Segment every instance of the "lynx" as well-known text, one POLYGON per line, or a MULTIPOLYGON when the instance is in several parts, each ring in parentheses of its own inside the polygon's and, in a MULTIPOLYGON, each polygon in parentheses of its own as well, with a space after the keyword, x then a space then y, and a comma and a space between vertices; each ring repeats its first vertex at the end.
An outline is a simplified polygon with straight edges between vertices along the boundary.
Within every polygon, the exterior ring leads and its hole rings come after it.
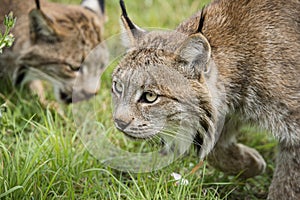
POLYGON ((242 172, 241 176, 246 178, 255 176, 263 172, 266 166, 264 159, 256 150, 237 142, 236 138, 243 123, 255 124, 272 132, 279 144, 276 167, 268 195, 268 199, 276 200, 287 199, 300 199, 300 59, 300 2, 295 0, 215 0, 196 14, 184 21, 173 31, 147 31, 134 24, 127 15, 124 2, 120 1, 123 12, 121 17, 126 33, 123 39, 128 48, 125 56, 119 63, 112 76, 112 93, 114 109, 113 118, 116 127, 130 137, 142 139, 150 138, 170 132, 175 128, 177 136, 189 141, 194 141, 198 145, 201 159, 207 156, 208 161, 217 168, 229 174, 237 174, 242 172))
POLYGON ((82 1, 81 5, 66 5, 36 0, 36 4, 33 0, 28 1, 10 0, 1 0, 0 15, 2 21, 5 15, 11 10, 17 18, 17 22, 13 30, 15 41, 12 48, 6 50, 0 58, 0 76, 11 79, 14 84, 23 84, 30 81, 30 88, 39 95, 41 101, 45 101, 41 80, 49 81, 53 86, 56 98, 61 102, 68 103, 72 102, 72 94, 76 93, 76 97, 73 101, 78 101, 86 99, 94 95, 99 89, 97 85, 99 74, 106 64, 108 59, 108 52, 103 40, 103 31, 105 19, 104 6, 104 0, 86 0, 82 1), (75 89, 72 88, 75 82, 79 82, 75 89), (89 54, 94 49, 92 57, 89 54))

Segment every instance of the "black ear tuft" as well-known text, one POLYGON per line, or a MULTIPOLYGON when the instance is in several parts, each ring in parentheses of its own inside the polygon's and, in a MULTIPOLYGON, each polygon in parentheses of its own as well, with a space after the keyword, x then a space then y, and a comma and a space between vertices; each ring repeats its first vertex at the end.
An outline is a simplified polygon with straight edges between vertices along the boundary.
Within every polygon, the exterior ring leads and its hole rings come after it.
POLYGON ((122 14, 124 17, 128 17, 126 9, 125 4, 123 0, 120 0, 119 4, 120 2, 120 6, 122 10, 122 14))
POLYGON ((204 6, 201 11, 200 19, 199 20, 199 24, 198 28, 197 33, 202 33, 202 31, 204 24, 205 17, 205 13, 206 9, 205 11, 205 6, 204 6))
POLYGON ((100 7, 103 14, 105 13, 105 0, 98 0, 99 2, 100 7))
POLYGON ((122 16, 126 22, 128 27, 131 29, 136 29, 136 27, 133 23, 129 18, 127 12, 124 1, 122 0, 120 0, 120 6, 122 10, 122 16))
POLYGON ((137 40, 142 37, 143 37, 146 32, 146 31, 140 28, 132 22, 128 16, 124 1, 122 0, 120 0, 120 6, 122 10, 121 21, 122 19, 122 24, 121 28, 124 30, 125 34, 122 35, 122 41, 124 46, 128 48, 129 48, 135 45, 137 40))
POLYGON ((35 0, 36 6, 37 9, 40 10, 40 1, 39 0, 35 0))

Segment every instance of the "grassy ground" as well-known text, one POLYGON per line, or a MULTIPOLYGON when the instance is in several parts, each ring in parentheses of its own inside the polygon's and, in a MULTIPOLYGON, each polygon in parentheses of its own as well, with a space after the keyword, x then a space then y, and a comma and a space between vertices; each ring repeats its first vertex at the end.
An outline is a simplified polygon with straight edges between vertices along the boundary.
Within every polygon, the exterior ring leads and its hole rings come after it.
MULTIPOLYGON (((246 180, 241 180, 236 177, 226 175, 215 170, 204 161, 204 165, 199 170, 192 174, 190 173, 199 161, 193 151, 188 155, 163 169, 147 173, 120 172, 105 165, 91 154, 80 139, 80 132, 74 118, 74 106, 61 106, 67 117, 61 117, 56 111, 41 107, 36 97, 31 95, 26 88, 15 89, 9 84, 1 83, 0 100, 1 111, 0 126, 0 199, 148 199, 262 199, 266 197, 274 166, 274 150, 275 142, 262 133, 250 128, 244 128, 245 135, 240 139, 250 146, 255 147, 264 157, 268 163, 266 173, 260 176, 246 180), (171 176, 172 172, 180 173, 189 181, 188 185, 177 185, 171 176)), ((143 27, 150 27, 173 28, 181 21, 199 9, 206 1, 196 1, 188 0, 183 3, 179 0, 169 1, 146 0, 144 1, 126 1, 129 14, 136 23, 143 27)), ((151 146, 144 142, 133 142, 128 140, 114 129, 111 121, 110 100, 110 74, 113 69, 109 68, 102 77, 101 93, 92 100, 93 109, 100 113, 97 118, 109 133, 109 138, 122 149, 139 152, 144 148, 150 150, 151 146)), ((105 31, 106 38, 119 32, 119 21, 120 11, 117 0, 107 2, 107 10, 108 20, 105 31)), ((50 92, 48 98, 53 98, 50 92)))

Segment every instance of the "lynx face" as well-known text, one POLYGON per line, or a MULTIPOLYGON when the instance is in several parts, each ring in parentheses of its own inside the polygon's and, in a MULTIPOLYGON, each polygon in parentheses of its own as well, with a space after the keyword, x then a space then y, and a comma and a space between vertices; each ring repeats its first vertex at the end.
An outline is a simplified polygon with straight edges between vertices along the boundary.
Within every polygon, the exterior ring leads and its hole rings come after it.
POLYGON ((147 33, 139 33, 139 40, 135 40, 135 44, 130 48, 126 55, 115 70, 113 74, 112 94, 113 94, 114 115, 113 115, 116 127, 130 137, 142 139, 159 136, 166 140, 167 144, 171 140, 172 144, 167 145, 178 145, 179 151, 194 142, 202 149, 202 155, 206 154, 212 147, 215 141, 215 136, 213 134, 216 121, 215 111, 218 98, 213 100, 207 82, 214 79, 214 72, 209 71, 210 66, 209 59, 210 48, 204 37, 200 35, 196 35, 189 37, 177 32, 167 32, 155 31, 147 33), (197 50, 197 55, 187 55, 187 53, 196 52, 196 49, 201 51, 201 56, 197 50), (195 71, 194 64, 203 68, 195 71), (193 45, 196 39, 201 42, 196 46, 193 45))
POLYGON ((102 36, 104 21, 104 10, 97 1, 89 0, 83 2, 81 6, 73 5, 64 5, 56 3, 41 2, 41 7, 36 9, 33 2, 18 2, 14 1, 12 6, 18 19, 14 32, 16 40, 12 50, 16 58, 15 69, 13 73, 13 81, 17 84, 22 84, 28 81, 35 80, 45 80, 51 83, 54 87, 56 98, 60 101, 67 103, 71 103, 73 93, 73 101, 79 101, 93 96, 99 89, 98 82, 99 76, 108 60, 108 53, 105 44, 100 44, 103 40, 102 36), (77 84, 74 90, 73 88, 76 80, 77 84))

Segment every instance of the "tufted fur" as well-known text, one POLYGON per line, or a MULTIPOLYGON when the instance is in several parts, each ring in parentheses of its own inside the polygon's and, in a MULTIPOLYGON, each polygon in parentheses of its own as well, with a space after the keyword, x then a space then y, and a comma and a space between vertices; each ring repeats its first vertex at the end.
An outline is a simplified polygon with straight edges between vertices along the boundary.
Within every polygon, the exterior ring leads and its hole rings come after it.
POLYGON ((244 123, 251 123, 267 129, 279 140, 279 152, 277 158, 277 164, 268 197, 273 200, 282 199, 300 199, 300 73, 300 2, 295 0, 215 0, 200 12, 180 24, 175 31, 167 32, 155 31, 149 32, 143 31, 131 22, 124 12, 122 18, 131 45, 127 53, 113 74, 113 86, 114 118, 117 128, 133 138, 147 138, 172 132, 173 137, 181 138, 180 149, 186 150, 181 145, 188 145, 195 137, 200 148, 200 157, 207 156, 211 164, 229 174, 236 174, 242 171, 242 176, 246 178, 254 176, 263 172, 265 168, 265 161, 256 150, 237 143, 235 138, 239 131, 240 126, 244 123), (158 98, 154 102, 146 101, 144 96, 150 93, 158 98))
POLYGON ((105 16, 100 10, 105 11, 100 6, 96 7, 88 8, 78 5, 66 5, 44 1, 40 1, 40 9, 36 8, 34 1, 2 0, 0 10, 2 20, 7 11, 13 11, 17 19, 17 23, 13 29, 13 33, 16 39, 13 47, 5 52, 0 59, 0 76, 4 77, 8 77, 16 84, 22 84, 33 79, 32 85, 43 101, 43 93, 37 80, 45 80, 49 82, 54 86, 55 94, 58 100, 67 103, 71 103, 73 91, 76 97, 73 101, 77 101, 85 99, 95 94, 98 90, 98 82, 99 74, 107 62, 108 57, 108 53, 104 44, 99 45, 103 40, 103 29, 105 16), (90 53, 96 46, 97 48, 91 56, 90 53), (80 83, 73 89, 75 81, 80 83))

